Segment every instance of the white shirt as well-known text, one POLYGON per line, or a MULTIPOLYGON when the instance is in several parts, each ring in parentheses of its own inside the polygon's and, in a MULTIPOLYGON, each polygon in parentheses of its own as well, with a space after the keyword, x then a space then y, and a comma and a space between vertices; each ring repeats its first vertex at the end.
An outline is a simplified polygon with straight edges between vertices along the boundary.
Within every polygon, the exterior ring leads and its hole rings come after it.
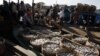
POLYGON ((54 12, 53 11, 51 8, 48 14, 48 16, 52 16, 50 15, 54 12))
POLYGON ((60 10, 62 11, 58 12, 58 14, 60 18, 64 17, 64 10, 60 10))

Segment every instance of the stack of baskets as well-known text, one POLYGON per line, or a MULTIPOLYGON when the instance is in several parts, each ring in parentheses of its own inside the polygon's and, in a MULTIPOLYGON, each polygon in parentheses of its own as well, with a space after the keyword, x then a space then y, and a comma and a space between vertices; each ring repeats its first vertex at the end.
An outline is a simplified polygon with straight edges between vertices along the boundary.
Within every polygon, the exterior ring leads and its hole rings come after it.
POLYGON ((83 12, 95 12, 96 8, 96 6, 95 5, 91 5, 78 3, 76 7, 77 8, 77 12, 80 12, 78 13, 83 12))
POLYGON ((79 13, 83 11, 84 5, 80 3, 78 3, 76 7, 77 8, 77 12, 79 12, 79 13))
POLYGON ((91 5, 89 9, 90 14, 91 13, 94 13, 96 9, 96 6, 92 5, 91 5))
POLYGON ((85 12, 89 12, 89 10, 90 6, 87 4, 85 4, 83 8, 84 13, 85 12))

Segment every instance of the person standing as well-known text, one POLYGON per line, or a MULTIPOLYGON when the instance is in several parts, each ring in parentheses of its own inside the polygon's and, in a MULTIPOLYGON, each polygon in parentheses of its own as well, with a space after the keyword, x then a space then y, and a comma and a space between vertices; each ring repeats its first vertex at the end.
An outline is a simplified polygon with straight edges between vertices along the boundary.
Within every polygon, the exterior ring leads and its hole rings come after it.
POLYGON ((33 23, 32 14, 32 9, 30 8, 28 8, 24 16, 23 17, 23 23, 25 27, 32 27, 33 23))
POLYGON ((65 6, 64 9, 64 19, 67 24, 70 19, 70 12, 67 6, 65 6))
POLYGON ((63 7, 60 11, 59 13, 58 11, 59 19, 62 26, 64 22, 64 10, 63 7))
POLYGON ((20 16, 24 16, 24 15, 26 11, 27 10, 25 5, 23 1, 21 1, 19 9, 20 15, 20 16))

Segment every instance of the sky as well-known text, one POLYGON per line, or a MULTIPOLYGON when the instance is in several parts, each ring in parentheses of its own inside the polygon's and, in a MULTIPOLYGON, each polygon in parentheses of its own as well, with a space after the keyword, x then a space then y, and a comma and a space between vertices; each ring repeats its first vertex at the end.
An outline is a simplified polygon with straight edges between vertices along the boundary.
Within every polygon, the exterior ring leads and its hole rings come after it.
MULTIPOLYGON (((34 0, 35 3, 40 2, 44 2, 46 6, 47 5, 52 5, 58 3, 56 4, 60 4, 73 5, 77 5, 75 4, 80 3, 92 5, 96 5, 98 10, 99 8, 100 10, 100 0, 34 0)), ((32 4, 32 0, 20 0, 23 1, 26 3, 32 4)), ((2 0, 0 0, 0 5, 2 2, 2 0)), ((15 2, 17 2, 17 0, 13 0, 15 2)), ((8 1, 10 0, 6 0, 8 1)), ((12 1, 12 0, 11 0, 11 1, 12 1)))

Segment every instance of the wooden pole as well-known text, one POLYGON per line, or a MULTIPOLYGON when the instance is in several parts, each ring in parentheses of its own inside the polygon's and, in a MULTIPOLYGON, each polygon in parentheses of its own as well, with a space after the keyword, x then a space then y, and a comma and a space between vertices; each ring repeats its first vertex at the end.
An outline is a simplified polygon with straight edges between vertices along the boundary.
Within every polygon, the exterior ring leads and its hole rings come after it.
POLYGON ((9 4, 10 4, 10 0, 9 0, 9 4))
POLYGON ((18 0, 18 4, 19 4, 19 0, 18 0))
POLYGON ((32 7, 33 19, 34 21, 34 0, 32 0, 32 7))
POLYGON ((19 1, 21 0, 17 0, 18 8, 18 12, 20 8, 19 9, 20 5, 20 2, 19 1))
POLYGON ((3 4, 4 6, 4 1, 6 0, 3 0, 3 4))

